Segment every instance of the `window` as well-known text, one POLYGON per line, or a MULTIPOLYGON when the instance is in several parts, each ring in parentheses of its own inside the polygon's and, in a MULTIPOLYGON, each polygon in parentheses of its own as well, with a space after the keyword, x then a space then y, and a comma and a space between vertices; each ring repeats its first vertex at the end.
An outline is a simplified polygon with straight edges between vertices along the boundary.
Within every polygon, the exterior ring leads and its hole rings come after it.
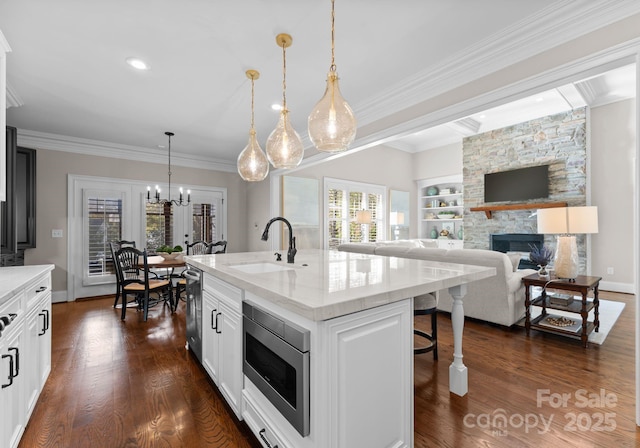
POLYGON ((86 192, 85 199, 85 210, 87 218, 84 222, 87 241, 85 256, 85 278, 109 276, 115 273, 109 242, 122 239, 123 200, 119 197, 105 197, 98 192, 86 192))
POLYGON ((173 208, 170 203, 151 204, 147 203, 146 206, 146 247, 150 250, 165 245, 173 247, 173 208))
POLYGON ((88 271, 90 276, 110 274, 115 273, 114 269, 109 242, 116 240, 121 240, 122 230, 121 224, 122 220, 122 199, 111 199, 89 198, 87 206, 88 210, 89 258, 88 271))
POLYGON ((325 246, 329 249, 336 249, 339 244, 347 242, 364 242, 381 240, 385 238, 384 204, 386 203, 386 188, 382 186, 330 179, 325 179, 325 194, 327 231, 325 239, 325 246), (357 211, 368 210, 371 215, 371 222, 366 224, 358 223, 356 219, 357 211))

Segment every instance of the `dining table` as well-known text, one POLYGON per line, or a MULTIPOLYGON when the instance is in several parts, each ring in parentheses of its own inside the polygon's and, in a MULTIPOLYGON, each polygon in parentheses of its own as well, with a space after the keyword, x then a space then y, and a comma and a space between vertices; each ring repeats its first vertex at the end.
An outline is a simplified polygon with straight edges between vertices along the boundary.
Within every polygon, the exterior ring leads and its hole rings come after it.
MULTIPOLYGON (((159 278, 171 280, 175 278, 180 278, 180 275, 174 273, 175 268, 182 268, 186 267, 186 263, 182 255, 178 255, 177 257, 169 258, 165 258, 159 255, 152 255, 147 257, 147 263, 148 269, 159 270, 165 269, 165 273, 163 274, 156 272, 156 274, 159 278)), ((141 268, 144 268, 144 263, 142 260, 138 263, 141 268)), ((178 303, 173 304, 174 310, 178 303)), ((172 290, 176 287, 172 284, 172 290)))

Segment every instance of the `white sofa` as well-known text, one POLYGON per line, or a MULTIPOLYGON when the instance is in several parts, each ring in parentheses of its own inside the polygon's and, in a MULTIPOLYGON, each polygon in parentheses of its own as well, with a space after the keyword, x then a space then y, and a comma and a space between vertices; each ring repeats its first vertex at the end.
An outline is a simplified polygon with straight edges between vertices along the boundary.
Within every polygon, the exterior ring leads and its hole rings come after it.
MULTIPOLYGON (((494 277, 470 283, 464 302, 465 316, 505 326, 511 326, 523 318, 525 313, 524 302, 524 288, 521 278, 536 272, 532 269, 517 270, 521 254, 508 255, 497 251, 474 249, 441 249, 433 246, 433 241, 423 240, 401 240, 390 242, 364 243, 345 243, 338 246, 339 251, 362 253, 446 262, 494 267, 497 273, 494 277)), ((439 292, 438 310, 451 312, 453 300, 447 289, 439 292)))

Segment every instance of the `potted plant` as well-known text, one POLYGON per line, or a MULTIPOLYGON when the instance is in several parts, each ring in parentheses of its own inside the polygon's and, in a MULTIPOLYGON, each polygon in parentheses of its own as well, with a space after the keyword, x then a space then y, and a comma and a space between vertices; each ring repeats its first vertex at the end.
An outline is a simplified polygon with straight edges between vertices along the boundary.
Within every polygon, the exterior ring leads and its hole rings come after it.
POLYGON ((177 245, 174 247, 163 245, 156 249, 156 253, 166 259, 172 259, 177 257, 183 252, 183 248, 181 246, 177 245))
POLYGON ((553 250, 550 249, 543 244, 542 246, 532 245, 534 246, 528 245, 531 249, 529 256, 529 260, 537 265, 539 268, 538 274, 542 277, 545 277, 549 275, 546 267, 549 263, 553 257, 553 250))

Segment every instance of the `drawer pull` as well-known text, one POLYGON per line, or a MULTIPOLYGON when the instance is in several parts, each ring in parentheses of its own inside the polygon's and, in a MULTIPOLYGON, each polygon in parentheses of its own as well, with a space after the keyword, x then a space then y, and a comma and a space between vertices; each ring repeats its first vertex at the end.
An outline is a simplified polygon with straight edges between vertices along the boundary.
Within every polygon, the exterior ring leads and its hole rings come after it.
POLYGON ((5 384, 2 384, 1 388, 3 389, 8 387, 12 385, 14 376, 12 375, 14 366, 13 365, 13 357, 10 355, 2 355, 1 359, 9 358, 9 368, 10 372, 8 377, 9 383, 5 384))
POLYGON ((36 294, 47 290, 47 287, 46 286, 42 286, 37 289, 36 290, 35 292, 36 294))
POLYGON ((268 440, 265 435, 266 429, 264 428, 258 432, 260 437, 263 441, 266 444, 267 448, 278 448, 278 446, 276 445, 272 446, 268 440))

